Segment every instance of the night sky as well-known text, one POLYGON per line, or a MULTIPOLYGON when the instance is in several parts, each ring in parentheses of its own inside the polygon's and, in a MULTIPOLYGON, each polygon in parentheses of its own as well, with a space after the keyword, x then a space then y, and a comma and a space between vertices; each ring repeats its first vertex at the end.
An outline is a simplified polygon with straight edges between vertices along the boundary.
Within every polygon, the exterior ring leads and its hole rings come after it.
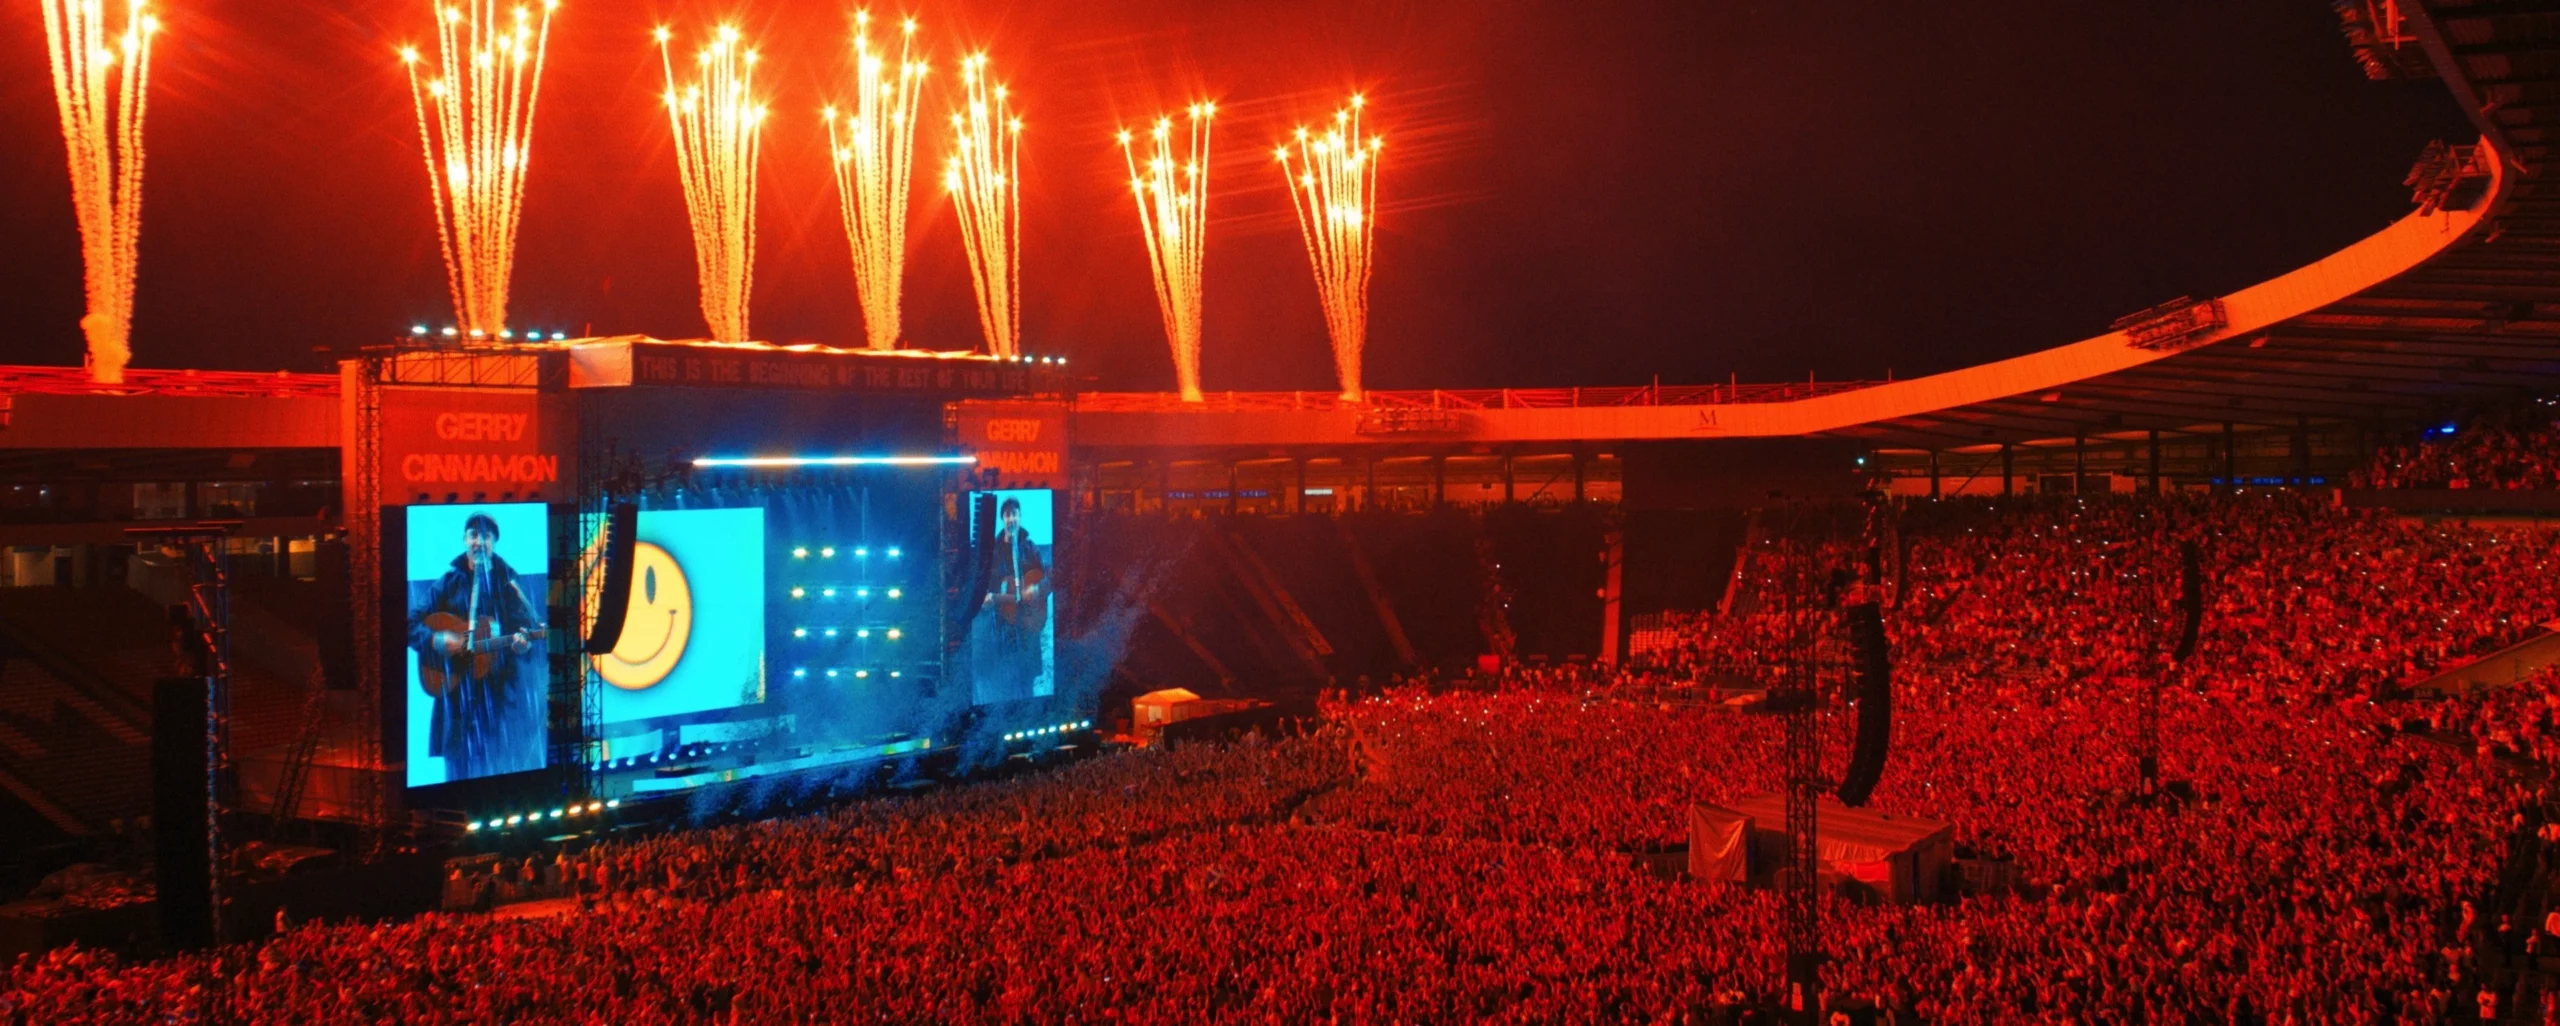
MULTIPOLYGON (((1374 388, 1588 385, 1917 375, 2044 348, 2102 332, 2113 317, 2181 295, 2217 295, 2298 266, 2383 226, 2410 208, 2400 178, 2427 140, 2475 135, 2441 84, 2366 82, 2322 0, 2171 0, 2150 4, 1873 0, 1441 0, 1056 0, 877 8, 919 17, 941 87, 925 99, 905 319, 913 344, 966 349, 979 339, 957 231, 938 184, 957 54, 985 47, 1025 118, 1024 333, 1031 352, 1065 352, 1104 389, 1168 389, 1173 381, 1114 133, 1204 96, 1220 102, 1207 273, 1204 384, 1212 390, 1333 387, 1315 290, 1270 150, 1294 125, 1321 121, 1357 89, 1386 141, 1367 381, 1374 388)), ((399 44, 430 41, 424 0, 158 0, 167 29, 155 53, 135 366, 325 370, 331 355, 451 318, 399 44)), ((687 40, 733 12, 766 53, 767 122, 754 325, 760 338, 858 345, 862 336, 816 108, 842 98, 850 7, 798 0, 713 4, 567 0, 556 21, 512 296, 517 327, 698 337, 692 260, 650 31, 663 20, 687 40)), ((78 364, 81 265, 36 5, 0 6, 0 362, 78 364)))

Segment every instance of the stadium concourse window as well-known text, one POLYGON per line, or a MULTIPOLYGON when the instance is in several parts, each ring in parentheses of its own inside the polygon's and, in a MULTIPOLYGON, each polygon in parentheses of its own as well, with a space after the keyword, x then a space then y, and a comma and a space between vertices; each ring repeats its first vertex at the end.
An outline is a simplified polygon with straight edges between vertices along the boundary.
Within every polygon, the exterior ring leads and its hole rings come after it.
POLYGON ((78 565, 85 552, 85 547, 71 546, 14 546, 7 549, 7 562, 4 568, 8 575, 5 583, 12 587, 47 587, 70 583, 77 578, 78 565))
POLYGON ((131 486, 133 518, 139 520, 176 519, 188 516, 188 485, 182 482, 166 483, 137 483, 131 486))
POLYGON ((223 518, 240 518, 258 515, 259 498, 264 486, 256 482, 206 482, 199 485, 199 505, 208 517, 223 518))

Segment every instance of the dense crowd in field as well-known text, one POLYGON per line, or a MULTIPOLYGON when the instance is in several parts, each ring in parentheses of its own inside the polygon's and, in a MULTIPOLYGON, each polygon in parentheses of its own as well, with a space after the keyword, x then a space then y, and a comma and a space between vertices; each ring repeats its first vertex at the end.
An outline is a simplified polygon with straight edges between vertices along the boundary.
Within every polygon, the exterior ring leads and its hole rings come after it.
MULTIPOLYGON (((1688 806, 1772 791, 1779 784, 1777 720, 1737 710, 1720 690, 1655 686, 1716 671, 1738 682, 1794 651, 1837 661, 1837 601, 1880 601, 1896 653, 1894 743, 1876 807, 1953 823, 1961 857, 2013 866, 2016 884, 1933 905, 1890 906, 1845 889, 1824 901, 1827 999, 1908 1022, 2430 1022, 2481 1011, 2474 945, 2486 933, 2560 943, 2483 908, 2511 839, 2540 825, 2530 768, 2560 753, 2560 674, 2484 697, 2430 703, 2403 694, 2439 668, 2526 636, 2560 614, 2560 532, 2408 524, 2278 495, 2209 500, 1973 503, 1912 507, 1872 565, 1829 517, 1771 521, 1736 615, 1677 620, 1679 642, 1630 667, 1521 669, 1470 689, 1416 684, 1327 699, 1322 727, 1300 737, 1108 754, 1047 773, 854 803, 821 813, 599 844, 557 863, 580 908, 550 919, 439 914, 397 924, 306 926, 264 943, 141 963, 74 949, 22 961, 0 984, 0 1022, 1580 1022, 1715 1022, 1780 989, 1779 903, 1770 891, 1655 875, 1630 856, 1685 842, 1688 806), (2191 798, 2136 802, 2139 703, 2157 681, 2163 771, 2191 798), (2179 548, 2191 541, 2206 575, 2204 624, 2192 659, 2173 664, 2179 548)), ((1827 765, 1841 765, 1855 715, 1826 713, 1827 765)), ((2538 1005, 2500 1010, 2521 1022, 2560 1019, 2538 1005)))

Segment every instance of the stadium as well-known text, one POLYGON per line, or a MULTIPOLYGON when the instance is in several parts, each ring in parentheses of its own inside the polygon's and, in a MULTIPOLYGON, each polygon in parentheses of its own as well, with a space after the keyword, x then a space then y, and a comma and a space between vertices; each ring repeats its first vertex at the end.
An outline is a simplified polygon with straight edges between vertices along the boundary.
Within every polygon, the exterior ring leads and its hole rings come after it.
POLYGON ((1278 148, 1264 234, 1281 242, 1329 387, 1238 391, 1203 279, 1203 239, 1252 227, 1209 219, 1209 120, 1256 108, 1199 101, 1117 138, 1112 208, 1170 389, 1024 309, 1073 302, 1022 284, 1062 251, 1023 228, 1040 151, 987 53, 930 65, 916 23, 846 13, 857 93, 822 118, 833 184, 815 207, 756 195, 767 100, 749 27, 660 26, 641 89, 683 195, 702 329, 539 331, 517 238, 544 64, 589 53, 550 36, 564 5, 412 5, 427 39, 385 70, 415 114, 437 235, 404 266, 443 266, 452 308, 274 371, 168 368, 135 318, 143 93, 184 88, 190 13, 85 0, 43 2, 79 233, 84 365, 0 365, 0 932, 7 1022, 1587 1022, 1591 1023, 2560 1022, 2560 199, 2547 182, 2560 103, 2560 4, 2337 0, 2325 57, 2374 90, 2417 84, 2463 128, 2412 156, 2396 218, 2256 284, 2126 310, 2100 334, 1914 376, 1828 379, 1402 389, 1371 316, 1372 249, 1400 216, 1388 97, 1356 95, 1278 148), (805 273, 785 224, 816 220, 855 331, 821 341, 753 329, 754 281, 805 273), (956 99, 938 205, 908 206, 920 96, 956 99))

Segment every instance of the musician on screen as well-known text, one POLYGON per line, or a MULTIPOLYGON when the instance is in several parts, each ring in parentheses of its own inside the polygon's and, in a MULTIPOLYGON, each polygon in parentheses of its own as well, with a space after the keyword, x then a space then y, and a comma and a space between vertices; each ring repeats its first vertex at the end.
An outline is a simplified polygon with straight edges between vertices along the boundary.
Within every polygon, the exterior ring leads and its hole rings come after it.
POLYGON ((421 602, 413 599, 407 626, 407 643, 416 657, 421 685, 434 702, 426 755, 445 759, 447 781, 541 768, 545 757, 541 718, 544 682, 540 607, 525 592, 516 570, 494 551, 500 528, 488 514, 474 511, 464 523, 463 549, 421 602))
POLYGON ((985 564, 984 603, 976 635, 979 639, 974 668, 976 700, 982 702, 1034 697, 1044 668, 1043 637, 1048 618, 1049 598, 1042 555, 1023 524, 1020 500, 1007 496, 999 507, 999 526, 985 564))

